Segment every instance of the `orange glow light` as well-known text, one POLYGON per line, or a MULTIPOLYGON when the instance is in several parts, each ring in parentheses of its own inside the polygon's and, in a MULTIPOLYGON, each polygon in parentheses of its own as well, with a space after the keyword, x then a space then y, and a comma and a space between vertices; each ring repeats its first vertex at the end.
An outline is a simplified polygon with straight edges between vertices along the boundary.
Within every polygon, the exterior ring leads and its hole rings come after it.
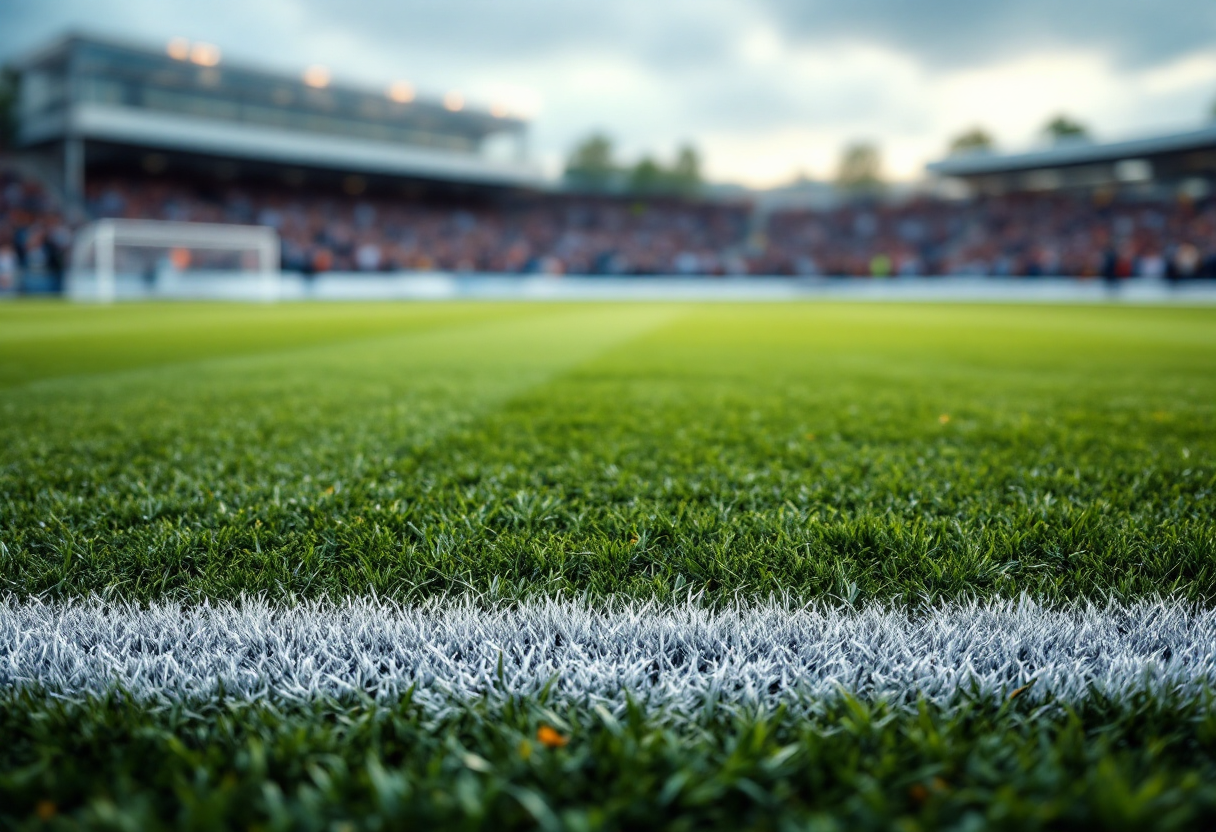
POLYGON ((408 103, 414 100, 415 96, 415 91, 412 85, 405 81, 396 81, 390 85, 386 93, 388 98, 395 102, 402 103, 408 103))
POLYGON ((189 59, 190 51, 190 44, 188 40, 184 38, 177 37, 170 40, 167 45, 166 50, 167 54, 175 60, 184 61, 189 59))
POLYGON ((454 112, 462 110, 464 106, 464 97, 459 91, 451 91, 444 96, 443 103, 445 108, 454 112))
POLYGON ((330 70, 326 67, 321 65, 314 65, 307 68, 303 75, 303 80, 305 84, 311 87, 320 89, 328 86, 330 82, 331 78, 330 70))
POLYGON ((210 67, 218 65, 220 61, 220 50, 216 46, 205 43, 196 43, 191 47, 189 58, 191 62, 201 66, 210 67))

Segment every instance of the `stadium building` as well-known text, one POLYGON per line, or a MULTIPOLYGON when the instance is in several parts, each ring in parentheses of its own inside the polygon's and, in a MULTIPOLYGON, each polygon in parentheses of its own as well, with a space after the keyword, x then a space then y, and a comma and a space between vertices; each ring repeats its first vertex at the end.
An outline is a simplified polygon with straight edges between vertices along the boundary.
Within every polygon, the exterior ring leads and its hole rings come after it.
POLYGON ((928 170, 937 176, 964 182, 971 193, 995 196, 1023 192, 1036 192, 1101 190, 1126 196, 1156 199, 1184 196, 1199 200, 1210 195, 1216 182, 1216 123, 1197 130, 1113 142, 1065 141, 1048 148, 1028 152, 1008 154, 979 151, 958 154, 929 165, 928 170))
POLYGON ((457 92, 436 100, 417 95, 406 81, 380 90, 335 84, 324 67, 312 67, 298 77, 227 63, 214 46, 175 39, 160 51, 91 36, 68 35, 18 62, 20 74, 18 146, 49 162, 69 203, 79 205, 87 177, 95 172, 166 174, 221 180, 273 180, 289 185, 341 186, 348 193, 392 190, 409 195, 488 189, 531 189, 541 181, 540 171, 527 158, 527 122, 497 107, 487 110, 467 106, 457 92))

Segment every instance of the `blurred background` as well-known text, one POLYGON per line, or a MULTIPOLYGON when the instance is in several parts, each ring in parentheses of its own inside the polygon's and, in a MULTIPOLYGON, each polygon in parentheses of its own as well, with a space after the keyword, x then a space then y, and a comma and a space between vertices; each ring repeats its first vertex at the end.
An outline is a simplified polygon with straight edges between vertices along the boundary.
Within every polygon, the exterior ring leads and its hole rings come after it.
POLYGON ((181 291, 183 274, 280 272, 302 283, 423 274, 830 278, 1083 278, 1175 286, 1216 277, 1216 4, 1189 0, 1052 3, 733 0, 577 4, 556 0, 411 2, 310 0, 172 5, 144 0, 7 0, 0 16, 0 294, 63 292, 75 278, 133 294, 181 291))

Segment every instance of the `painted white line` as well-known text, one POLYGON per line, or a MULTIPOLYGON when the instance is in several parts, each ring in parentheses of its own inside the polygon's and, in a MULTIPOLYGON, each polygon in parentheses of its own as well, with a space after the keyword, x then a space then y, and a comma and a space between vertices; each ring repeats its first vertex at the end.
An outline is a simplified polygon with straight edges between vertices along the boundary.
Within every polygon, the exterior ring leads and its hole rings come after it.
POLYGON ((618 602, 603 606, 544 599, 494 610, 452 601, 412 608, 366 599, 283 607, 259 600, 191 607, 161 603, 145 609, 92 601, 53 603, 10 600, 0 602, 0 687, 29 686, 64 695, 96 694, 118 684, 140 698, 208 697, 221 687, 229 696, 288 700, 357 693, 390 700, 414 686, 416 699, 437 707, 482 696, 535 693, 547 685, 557 701, 622 703, 627 694, 642 702, 692 710, 711 700, 739 704, 805 703, 844 691, 911 702, 918 696, 945 702, 964 692, 996 697, 1033 682, 1027 697, 1077 701, 1096 694, 1121 698, 1145 691, 1195 697, 1216 682, 1216 612, 1162 600, 1050 609, 1028 600, 951 605, 913 615, 878 605, 862 609, 796 608, 775 604, 710 611, 695 605, 667 606, 618 602))
MULTIPOLYGON (((568 275, 558 279, 550 275, 459 274, 444 272, 378 274, 362 272, 329 272, 308 280, 298 273, 194 272, 150 290, 140 275, 117 274, 115 290, 119 299, 166 298, 248 301, 359 300, 454 300, 458 299, 579 302, 583 301, 768 302, 833 299, 850 301, 1068 304, 1113 303, 1210 306, 1216 304, 1216 280, 1190 280, 1175 286, 1147 278, 1130 279, 1113 291, 1101 281, 1072 278, 1018 278, 951 276, 885 278, 748 276, 738 277, 606 276, 568 275)), ((96 277, 84 270, 73 273, 69 294, 81 301, 97 294, 96 277)))

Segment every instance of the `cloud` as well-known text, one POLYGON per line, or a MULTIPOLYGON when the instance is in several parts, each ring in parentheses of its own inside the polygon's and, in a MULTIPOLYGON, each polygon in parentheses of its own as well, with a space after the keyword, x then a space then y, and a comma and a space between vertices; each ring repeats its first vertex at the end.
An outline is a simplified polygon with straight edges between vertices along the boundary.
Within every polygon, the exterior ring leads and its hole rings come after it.
POLYGON ((1009 145, 1030 141, 1046 116, 1067 110, 1106 134, 1178 126, 1199 118, 1216 92, 1216 5, 1207 0, 1100 0, 991 2, 986 0, 617 0, 510 0, 212 0, 207 4, 173 4, 150 0, 8 0, 0 14, 0 60, 72 26, 158 43, 176 34, 216 42, 228 57, 295 72, 312 63, 329 64, 336 80, 381 84, 401 77, 434 94, 458 87, 474 102, 504 101, 535 115, 532 147, 553 170, 579 137, 598 127, 616 136, 625 154, 671 153, 678 142, 693 139, 704 148, 714 175, 757 182, 777 181, 803 169, 826 176, 841 145, 858 136, 880 141, 892 173, 913 177, 959 129, 983 122, 1009 145))
POLYGON ((611 4, 564 0, 418 0, 278 0, 316 27, 349 32, 366 44, 394 45, 428 52, 457 49, 482 61, 599 50, 626 51, 655 68, 687 68, 725 59, 733 51, 740 25, 762 24, 789 40, 815 45, 849 42, 882 45, 933 67, 956 67, 1000 60, 1053 48, 1103 52, 1118 66, 1140 67, 1209 46, 1216 40, 1216 5, 1207 0, 1073 0, 1065 4, 1055 0, 684 0, 615 0, 611 4))
POLYGON ((1216 38, 1216 5, 1207 0, 1068 0, 850 0, 767 0, 767 8, 801 39, 815 43, 841 38, 881 43, 932 66, 948 67, 1001 61, 1029 53, 1063 49, 1103 52, 1119 67, 1141 67, 1211 45, 1216 38))
POLYGON ((226 0, 203 4, 167 4, 144 0, 62 0, 51 6, 38 0, 8 0, 0 33, 0 49, 71 22, 149 32, 175 22, 178 28, 204 28, 251 51, 295 53, 302 47, 330 43, 339 51, 353 40, 371 61, 395 59, 408 64, 415 56, 456 52, 478 64, 604 51, 623 52, 658 70, 689 70, 732 58, 741 28, 748 28, 748 49, 766 48, 757 36, 815 46, 857 43, 883 46, 931 67, 971 66, 1055 48, 1103 52, 1118 66, 1142 67, 1210 46, 1216 39, 1216 5, 1207 0, 1073 0, 1067 4, 1052 0, 728 0, 615 0, 611 4, 564 0, 271 0, 256 4, 226 0))

